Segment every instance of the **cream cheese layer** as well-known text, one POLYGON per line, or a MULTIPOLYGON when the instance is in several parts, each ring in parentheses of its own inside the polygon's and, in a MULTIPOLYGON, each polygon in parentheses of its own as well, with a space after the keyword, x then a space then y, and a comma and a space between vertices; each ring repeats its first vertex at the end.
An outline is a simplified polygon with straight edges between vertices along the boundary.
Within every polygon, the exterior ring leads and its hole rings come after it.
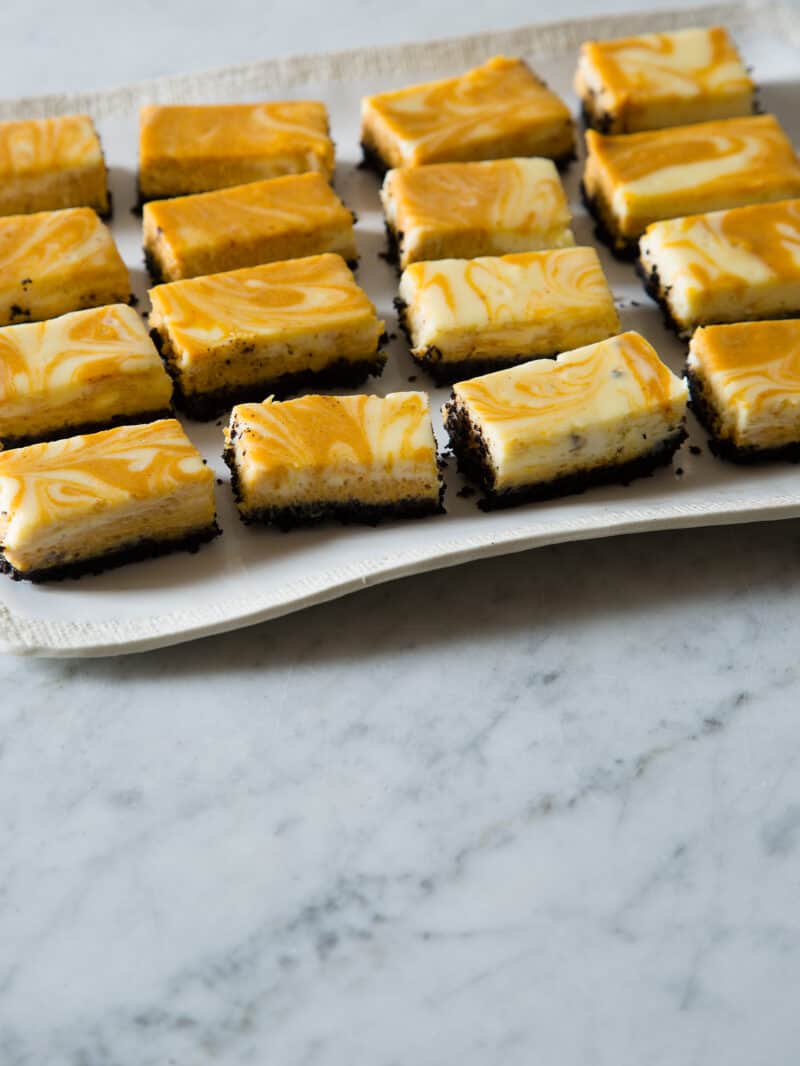
POLYGON ((660 441, 677 430, 685 413, 687 387, 658 357, 651 345, 641 335, 630 332, 563 354, 554 360, 539 360, 456 384, 453 391, 456 404, 464 408, 488 447, 498 489, 552 480, 572 471, 607 464, 620 464, 652 450, 660 441))

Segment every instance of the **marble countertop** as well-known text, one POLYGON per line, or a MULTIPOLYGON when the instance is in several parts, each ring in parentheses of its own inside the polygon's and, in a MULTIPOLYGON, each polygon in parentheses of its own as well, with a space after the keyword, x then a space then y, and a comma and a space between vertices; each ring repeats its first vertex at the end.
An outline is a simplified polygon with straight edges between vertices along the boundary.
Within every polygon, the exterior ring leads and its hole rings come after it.
MULTIPOLYGON (((800 522, 620 538, 542 549, 384 586, 250 630, 147 655, 97 661, 0 661, 0 1066, 486 1066, 709 1066, 784 1066, 797 1060, 800 1036, 796 991, 800 966, 800 741, 796 628, 800 594, 800 522)), ((513 0, 471 10, 453 0, 437 5, 344 0, 322 16, 310 3, 226 2, 183 0, 127 6, 33 0, 0 13, 4 51, 0 95, 98 86, 289 52, 513 25, 550 12, 513 0)), ((570 0, 558 12, 583 15, 594 5, 570 0)))

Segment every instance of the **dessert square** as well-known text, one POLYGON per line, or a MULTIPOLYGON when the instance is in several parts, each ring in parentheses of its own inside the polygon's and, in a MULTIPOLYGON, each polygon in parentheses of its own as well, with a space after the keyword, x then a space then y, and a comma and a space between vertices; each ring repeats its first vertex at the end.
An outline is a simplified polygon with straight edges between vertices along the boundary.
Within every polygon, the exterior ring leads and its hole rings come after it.
POLYGON ((16 579, 43 581, 94 573, 125 563, 181 549, 193 550, 219 533, 215 518, 214 475, 175 419, 167 419, 143 425, 125 426, 90 435, 81 435, 0 453, 0 569, 16 579))
POLYGON ((50 438, 92 431, 127 422, 145 422, 170 414, 172 383, 138 313, 125 303, 70 313, 47 321, 0 328, 0 445, 7 448, 50 438))
POLYGON ((145 258, 154 282, 172 281, 330 251, 338 253, 354 265, 357 259, 352 215, 319 172, 309 172, 235 186, 206 193, 149 202, 142 207, 145 258))
POLYGON ((711 436, 710 448, 717 456, 741 463, 777 458, 800 459, 800 319, 710 326, 698 329, 692 338, 687 361, 687 377, 690 389, 692 409, 711 436))
POLYGON ((130 301, 131 291, 129 275, 109 230, 91 208, 73 208, 58 211, 0 217, 0 325, 46 319, 84 308, 130 301))
POLYGON ((598 223, 598 233, 618 255, 634 257, 638 239, 651 223, 666 219, 800 196, 800 162, 777 119, 772 114, 730 119, 622 136, 606 136, 590 129, 586 132, 587 156, 583 187, 587 205, 598 223))
POLYGON ((755 86, 727 30, 715 25, 708 28, 693 28, 600 41, 587 41, 581 47, 575 84, 587 124, 603 133, 622 134, 746 115, 754 111, 755 86))
POLYGON ((287 101, 252 104, 199 105, 149 105, 142 108, 140 114, 139 169, 139 193, 141 201, 208 191, 229 186, 313 170, 331 179, 334 169, 334 147, 328 132, 328 117, 325 105, 317 101, 287 101))
POLYGON ((546 156, 563 165, 575 157, 574 124, 568 108, 521 59, 498 56, 461 75, 366 97, 362 101, 361 139, 365 163, 381 173, 393 167, 522 156, 546 156))
POLYGON ((107 185, 107 173, 99 138, 89 115, 78 114, 48 118, 0 122, 0 215, 14 215, 82 206, 94 208, 102 217, 110 215, 110 200, 107 185))
POLYGON ((660 303, 671 326, 682 336, 688 336, 697 326, 800 314, 800 199, 686 217, 652 224, 640 241, 639 269, 649 293, 660 303))
POLYGON ((540 360, 456 384, 442 414, 461 471, 484 490, 481 508, 490 510, 582 491, 592 485, 630 481, 668 463, 685 437, 686 385, 661 362, 652 346, 641 335, 631 332, 560 355, 556 360, 540 360))
POLYGON ((485 256, 572 246, 575 242, 571 229, 571 216, 565 192, 553 160, 537 158, 518 158, 476 162, 433 164, 422 167, 405 167, 388 171, 384 180, 381 193, 392 257, 397 259, 401 270, 417 261, 485 256))
POLYGON ((401 325, 408 335, 412 357, 441 384, 540 357, 551 357, 560 352, 609 337, 620 329, 611 291, 594 248, 579 247, 468 260, 453 259, 413 263, 401 275, 397 304, 401 325))
POLYGON ((265 522, 286 529, 330 519, 371 524, 388 518, 420 517, 441 512, 443 492, 427 394, 419 392, 399 392, 384 397, 363 395, 335 396, 310 395, 281 403, 273 400, 236 406, 226 429, 224 457, 232 472, 232 483, 241 516, 245 522, 265 522))
POLYGON ((379 347, 385 326, 341 256, 329 253, 164 284, 150 290, 152 335, 176 384, 176 401, 192 418, 211 418, 235 402, 271 395, 283 395, 306 388, 360 385, 369 375, 381 373, 386 359, 379 347))

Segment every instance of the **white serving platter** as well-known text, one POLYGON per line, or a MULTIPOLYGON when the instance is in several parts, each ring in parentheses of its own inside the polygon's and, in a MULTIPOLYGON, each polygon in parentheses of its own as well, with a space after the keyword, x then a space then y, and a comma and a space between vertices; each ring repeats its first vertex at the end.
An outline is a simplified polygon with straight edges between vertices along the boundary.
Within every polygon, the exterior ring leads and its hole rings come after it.
MULTIPOLYGON (((800 468, 789 463, 741 469, 713 459, 701 428, 690 418, 690 436, 671 467, 631 485, 591 490, 582 495, 485 515, 471 499, 457 496, 462 483, 451 461, 447 470, 446 516, 369 528, 326 528, 284 534, 241 526, 233 506, 227 472, 221 461, 222 431, 220 425, 186 422, 188 432, 216 469, 218 507, 224 536, 195 555, 179 554, 75 581, 38 586, 4 580, 0 589, 0 651, 41 656, 98 656, 138 651, 185 641, 283 615, 394 578, 553 543, 641 531, 800 517, 800 468)), ((0 118, 87 111, 97 118, 111 170, 115 212, 112 229, 131 271, 141 310, 147 310, 147 279, 141 259, 139 219, 133 216, 138 106, 147 101, 214 101, 304 97, 322 98, 329 106, 338 153, 336 189, 359 216, 360 279, 393 333, 397 330, 392 304, 398 279, 379 255, 385 246, 375 176, 357 168, 359 99, 365 93, 457 72, 496 53, 522 54, 577 111, 571 84, 578 45, 586 38, 715 23, 728 25, 762 87, 762 105, 779 116, 796 143, 800 144, 800 13, 778 5, 724 5, 567 22, 458 39, 259 63, 203 75, 169 78, 113 91, 0 102, 0 118)), ((659 313, 643 293, 631 267, 616 262, 599 246, 626 327, 642 331, 676 372, 682 368, 685 348, 662 327, 659 313)), ((365 390, 379 393, 431 385, 415 367, 401 339, 395 339, 384 376, 370 381, 365 390)), ((579 243, 597 243, 578 196, 580 161, 566 176, 579 243)), ((435 412, 447 393, 442 389, 431 389, 435 412)), ((446 439, 437 425, 440 448, 446 439)))

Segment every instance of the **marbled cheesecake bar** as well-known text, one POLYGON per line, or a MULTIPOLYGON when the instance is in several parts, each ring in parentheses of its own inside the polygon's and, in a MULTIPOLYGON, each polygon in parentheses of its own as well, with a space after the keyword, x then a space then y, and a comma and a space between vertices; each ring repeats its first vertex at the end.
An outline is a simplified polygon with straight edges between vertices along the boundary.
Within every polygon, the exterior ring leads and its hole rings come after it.
POLYGON ((649 226, 640 242, 639 269, 649 293, 660 303, 670 323, 681 336, 688 336, 697 326, 800 314, 800 199, 740 208, 660 222, 649 226))
POLYGON ((262 403, 234 407, 226 433, 225 459, 232 472, 232 481, 241 517, 246 522, 265 522, 285 529, 331 519, 372 524, 388 518, 420 517, 441 512, 443 492, 427 395, 420 392, 400 392, 385 397, 361 395, 335 397, 311 395, 279 403, 271 398, 262 403))
POLYGON ((686 386, 659 358, 650 344, 638 334, 630 332, 561 355, 555 360, 541 360, 455 384, 450 401, 442 408, 446 426, 461 471, 484 490, 481 506, 487 510, 578 492, 591 485, 629 481, 669 462, 685 436, 686 386))
POLYGON ((90 435, 81 435, 0 453, 0 569, 17 579, 43 581, 96 572, 131 561, 182 549, 192 550, 220 533, 215 520, 214 476, 177 421, 169 419, 143 425, 125 426, 90 435))
POLYGON ((463 260, 457 259, 413 263, 402 273, 397 304, 401 323, 408 336, 412 357, 441 384, 540 357, 544 357, 614 335, 620 326, 612 294, 594 248, 578 247, 556 250, 463 260))
POLYGON ((574 121, 564 102, 520 59, 497 56, 459 76, 411 86, 366 97, 362 100, 361 139, 365 163, 380 173, 394 167, 523 156, 545 156, 563 164, 573 159, 575 151, 574 121))
POLYGON ((170 414, 172 383, 138 313, 125 303, 70 313, 44 322, 0 327, 0 445, 7 448, 50 438, 92 431, 127 422, 145 422, 170 414))
POLYGON ((129 301, 131 292, 129 275, 109 230, 91 208, 73 208, 57 211, 0 217, 0 325, 47 319, 79 309, 129 301))
POLYGON ((752 114, 754 108, 755 86, 727 30, 718 26, 639 35, 610 40, 587 41, 581 47, 575 84, 587 124, 603 133, 624 134, 752 114))
POLYGON ((141 109, 139 151, 139 195, 141 201, 195 193, 311 170, 318 171, 330 180, 334 170, 334 145, 329 135, 327 110, 322 102, 301 100, 250 104, 194 105, 147 105, 141 109))
POLYGON ((387 173, 380 193, 392 255, 403 269, 417 261, 475 257, 574 246, 568 201, 556 167, 552 160, 539 158, 514 158, 475 162, 434 164, 394 169, 387 173))
POLYGON ((711 436, 710 448, 718 456, 741 463, 777 458, 800 459, 800 319, 769 322, 754 322, 703 327, 697 330, 691 340, 687 363, 687 377, 690 388, 692 409, 711 436))
POLYGON ((800 196, 800 161, 777 119, 771 114, 715 121, 621 136, 606 136, 590 129, 586 132, 587 156, 583 187, 587 205, 598 223, 598 233, 618 255, 634 257, 639 237, 652 222, 700 213, 800 196))
POLYGON ((111 208, 106 167, 100 142, 91 118, 87 115, 76 114, 56 117, 0 122, 0 215, 12 215, 84 206, 93 208, 103 217, 108 217, 111 208))
POLYGON ((340 255, 324 254, 169 283, 150 290, 152 335, 176 384, 176 403, 194 418, 211 418, 235 402, 276 394, 281 395, 313 387, 351 387, 362 383, 369 375, 381 373, 386 359, 380 348, 384 324, 340 255))
POLYGON ((143 207, 143 234, 146 263, 155 282, 168 282, 326 252, 336 252, 354 266, 357 259, 352 215, 319 171, 253 182, 205 193, 148 202, 143 207))

